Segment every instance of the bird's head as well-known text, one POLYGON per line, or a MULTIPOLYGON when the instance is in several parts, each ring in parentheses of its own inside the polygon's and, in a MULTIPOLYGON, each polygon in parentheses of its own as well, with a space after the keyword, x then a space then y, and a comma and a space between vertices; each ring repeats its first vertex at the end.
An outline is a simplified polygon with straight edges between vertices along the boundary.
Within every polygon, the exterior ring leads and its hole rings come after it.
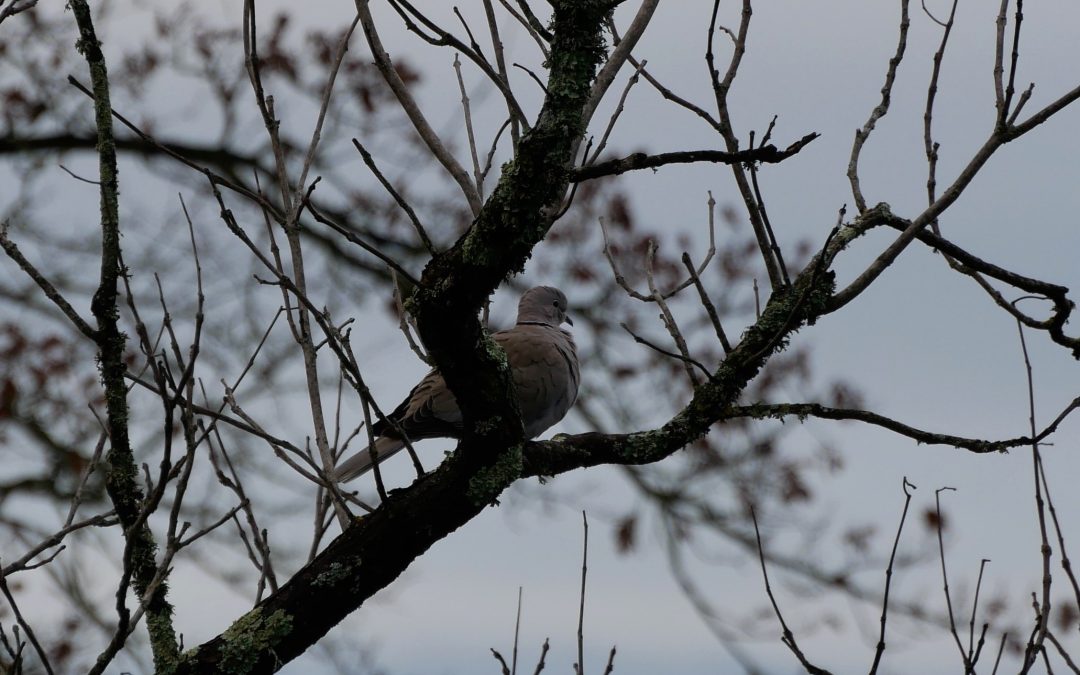
POLYGON ((529 290, 522 295, 519 303, 517 323, 542 323, 557 327, 564 322, 573 325, 572 321, 567 315, 568 302, 565 295, 558 289, 547 286, 538 286, 529 290))

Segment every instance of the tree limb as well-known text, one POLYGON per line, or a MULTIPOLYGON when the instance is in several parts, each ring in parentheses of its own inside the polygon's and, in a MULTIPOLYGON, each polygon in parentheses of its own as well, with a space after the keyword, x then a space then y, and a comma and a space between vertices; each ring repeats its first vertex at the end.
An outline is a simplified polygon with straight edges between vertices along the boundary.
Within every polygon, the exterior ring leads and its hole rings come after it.
POLYGON ((704 162, 729 164, 753 162, 778 163, 796 154, 820 135, 815 132, 803 137, 783 150, 771 145, 751 149, 732 152, 712 150, 680 151, 650 155, 640 152, 628 156, 574 169, 571 175, 571 181, 576 182, 602 177, 621 174, 628 171, 658 167, 673 164, 704 162))

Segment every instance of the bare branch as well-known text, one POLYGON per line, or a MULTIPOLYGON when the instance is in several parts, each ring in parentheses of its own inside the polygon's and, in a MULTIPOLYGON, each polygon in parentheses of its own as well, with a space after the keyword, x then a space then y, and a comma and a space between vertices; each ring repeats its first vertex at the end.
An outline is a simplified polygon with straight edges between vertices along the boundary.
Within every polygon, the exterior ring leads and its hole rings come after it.
POLYGON ((655 242, 650 240, 647 248, 645 270, 650 296, 660 309, 662 322, 672 338, 682 357, 684 367, 692 385, 697 386, 699 381, 695 372, 689 365, 692 361, 687 344, 662 294, 657 288, 654 278, 654 259, 656 248, 655 242))
POLYGON ((688 272, 689 277, 693 282, 699 294, 699 297, 708 315, 716 333, 718 339, 726 353, 731 352, 731 345, 722 326, 716 309, 709 297, 700 279, 698 272, 695 270, 688 253, 684 252, 682 257, 682 261, 688 272))
MULTIPOLYGON (((118 523, 114 512, 110 511, 73 523, 69 523, 40 542, 19 558, 0 569, 0 578, 5 578, 22 570, 28 570, 39 566, 43 563, 30 563, 34 558, 50 548, 60 546, 68 534, 89 527, 110 527, 118 523)), ((53 553, 54 557, 59 551, 53 553)))
MULTIPOLYGON (((659 4, 659 0, 643 0, 625 33, 617 42, 609 57, 597 74, 592 86, 589 99, 584 108, 582 113, 586 126, 591 119, 599 103, 614 80, 618 72, 630 57, 632 51, 648 26, 656 9, 659 4)), ((615 36, 614 28, 612 24, 612 31, 615 36)), ((634 65, 640 70, 640 66, 634 65)))
POLYGON ((1031 443, 1036 510, 1040 536, 1040 550, 1042 561, 1042 598, 1039 604, 1036 625, 1025 648, 1024 659, 1020 673, 1027 673, 1034 664, 1039 652, 1044 649, 1044 642, 1049 629, 1049 617, 1051 609, 1051 562, 1052 550, 1050 546, 1046 518, 1046 506, 1043 498, 1042 469, 1042 460, 1038 441, 1035 437, 1035 422, 1034 377, 1022 325, 1018 320, 1017 325, 1027 384, 1029 419, 1029 426, 1032 431, 1032 439, 1031 443))
MULTIPOLYGON (((506 65, 505 50, 498 29, 498 23, 491 0, 484 0, 483 3, 489 31, 499 76, 505 86, 509 91, 510 87, 508 70, 506 65)), ((520 123, 507 101, 507 108, 511 125, 511 134, 512 144, 515 149, 520 139, 521 127, 520 123)))
MULTIPOLYGON (((707 378, 711 378, 712 374, 703 364, 687 355, 673 352, 666 350, 652 342, 638 335, 631 330, 627 324, 621 322, 620 326, 639 344, 641 344, 665 356, 679 360, 688 366, 693 365, 703 372, 707 378)), ((697 378, 691 377, 693 382, 697 378)))
POLYGON ((308 173, 314 161, 323 126, 336 79, 347 51, 350 40, 360 19, 358 13, 340 39, 334 56, 331 62, 329 73, 322 97, 316 124, 296 187, 294 201, 299 202, 302 193, 305 189, 308 173))
POLYGON ((45 295, 72 323, 84 336, 96 342, 97 338, 97 331, 88 324, 68 302, 58 290, 22 254, 17 245, 9 239, 8 234, 9 223, 5 220, 0 226, 0 244, 9 258, 17 264, 41 289, 45 295))
POLYGON ((676 94, 672 90, 665 86, 649 73, 647 69, 633 57, 628 57, 629 61, 654 88, 665 99, 691 112, 700 118, 718 133, 721 129, 720 123, 701 107, 676 94))
POLYGON ((401 195, 378 168, 371 155, 357 139, 353 137, 352 141, 365 163, 390 195, 409 218, 423 244, 430 254, 434 255, 437 251, 420 220, 411 205, 401 195))
MULTIPOLYGON (((633 288, 621 273, 611 250, 610 241, 605 218, 599 217, 599 221, 603 238, 603 252, 612 270, 616 283, 632 298, 647 303, 665 300, 674 296, 694 283, 694 274, 667 292, 655 294, 651 292, 647 295, 640 293, 633 288)), ((696 275, 702 274, 712 260, 715 254, 715 201, 710 191, 707 203, 708 211, 709 247, 696 275)), ((646 261, 648 265, 651 253, 647 253, 646 261)), ((649 242, 652 247, 656 242, 649 242)))
POLYGON ((47 654, 38 641, 33 630, 22 614, 7 584, 6 575, 0 573, 0 590, 5 598, 15 617, 18 624, 26 635, 31 644, 34 648, 43 667, 48 675, 55 675, 47 654))
POLYGON ((927 189, 928 199, 928 204, 932 204, 936 199, 936 173, 939 144, 933 141, 932 130, 932 120, 934 107, 938 86, 938 82, 945 51, 951 32, 954 21, 958 0, 953 1, 947 21, 943 23, 934 18, 926 8, 924 0, 923 9, 929 17, 944 27, 940 44, 933 57, 933 67, 930 81, 927 88, 927 97, 924 115, 924 148, 927 159, 928 169, 927 189))
POLYGON ((547 35, 546 39, 550 40, 550 35, 542 25, 530 11, 525 0, 520 0, 533 23, 511 5, 508 0, 499 0, 500 3, 515 20, 522 26, 537 45, 541 52, 545 61, 549 56, 549 50, 544 38, 537 29, 538 28, 547 35))
POLYGON ((461 96, 461 101, 464 117, 464 121, 473 167, 473 173, 477 192, 482 200, 484 195, 483 184, 483 174, 481 170, 473 125, 470 102, 461 72, 461 65, 457 53, 455 53, 453 65, 461 96))
POLYGON ((903 480, 902 487, 905 497, 904 505, 885 574, 885 585, 882 603, 882 610, 880 620, 880 630, 879 639, 875 651, 875 655, 869 673, 875 675, 879 666, 886 645, 885 640, 888 603, 894 564, 899 542, 910 504, 912 495, 908 488, 916 489, 916 486, 910 483, 905 476, 903 480))
POLYGON ((909 10, 909 0, 901 0, 901 13, 899 27, 899 37, 895 53, 889 60, 884 83, 881 89, 881 101, 872 111, 867 121, 861 129, 856 130, 849 161, 847 173, 856 207, 860 213, 866 211, 868 207, 861 188, 858 165, 862 149, 879 120, 886 115, 890 107, 892 91, 898 68, 903 59, 906 48, 908 30, 910 25, 909 10))
POLYGON ((950 592, 946 566, 946 557, 944 552, 943 537, 944 520, 941 514, 940 503, 940 492, 945 491, 956 491, 951 487, 943 487, 935 490, 936 516, 935 522, 939 547, 939 553, 943 582, 943 586, 948 614, 950 632, 959 651, 964 664, 965 673, 971 673, 972 666, 962 645, 956 626, 950 592))
POLYGON ((37 5, 38 0, 11 0, 8 4, 0 9, 0 23, 10 17, 33 8, 37 5))
MULTIPOLYGON (((770 418, 779 419, 792 416, 803 418, 809 416, 825 419, 858 421, 882 427, 922 443, 933 445, 947 445, 977 453, 1003 452, 1010 448, 1028 445, 1032 442, 1032 437, 1019 437, 997 441, 973 439, 924 431, 870 411, 833 408, 814 403, 800 404, 758 404, 731 408, 725 414, 732 417, 770 418)), ((1053 423, 1033 437, 1037 440, 1042 440, 1055 432, 1059 424, 1074 410, 1080 406, 1080 397, 1070 403, 1053 423)))
MULTIPOLYGON (((420 287, 422 283, 388 255, 365 241, 354 231, 338 223, 326 215, 311 202, 310 193, 305 197, 303 202, 316 221, 329 227, 339 234, 385 263, 395 272, 407 280, 414 286, 420 287)), ((317 182, 312 184, 313 189, 317 182)))
POLYGON ((636 68, 634 74, 628 79, 614 111, 610 117, 607 125, 591 157, 583 157, 583 164, 588 165, 594 164, 606 146, 609 137, 618 119, 624 110, 626 100, 631 89, 639 80, 641 72, 647 62, 644 60, 636 68))
POLYGON ((465 170, 450 153, 428 122, 400 76, 395 69, 388 54, 382 44, 369 8, 369 0, 355 0, 363 29, 377 67, 419 135, 432 154, 459 186, 474 214, 478 212, 482 203, 480 197, 465 170))
POLYGON ((705 162, 733 165, 748 162, 779 163, 798 153, 805 146, 820 136, 816 132, 807 135, 782 150, 772 145, 756 148, 731 152, 712 150, 681 151, 650 155, 643 153, 635 153, 624 158, 614 159, 574 169, 570 180, 581 181, 606 176, 617 175, 629 171, 649 168, 654 169, 664 165, 705 162))
MULTIPOLYGON (((944 255, 954 269, 973 278, 984 289, 997 305, 1008 312, 1027 327, 1046 331, 1054 342, 1070 349, 1076 358, 1080 358, 1080 338, 1072 338, 1064 334, 1064 326, 1068 321, 1076 305, 1068 296, 1069 288, 1017 274, 981 259, 948 240, 931 232, 922 229, 915 235, 916 239, 944 255), (1015 303, 1008 300, 984 279, 983 275, 1000 281, 1025 292, 1045 296, 1054 306, 1052 315, 1044 320, 1034 319, 1017 308, 1015 303)), ((886 225, 905 233, 912 223, 895 217, 885 209, 876 208, 874 219, 866 223, 877 222, 886 225)))
POLYGON ((984 640, 987 625, 985 623, 977 650, 974 644, 974 640, 975 624, 977 613, 978 602, 985 565, 990 561, 984 558, 980 562, 980 566, 973 601, 969 624, 968 662, 974 667, 978 660, 984 640))
POLYGON ((480 50, 479 46, 460 13, 455 6, 454 11, 465 28, 472 46, 466 45, 459 39, 430 20, 407 0, 390 0, 390 4, 406 24, 406 28, 430 44, 437 46, 448 46, 465 55, 488 77, 504 97, 511 115, 516 118, 523 127, 528 128, 528 119, 514 97, 508 85, 492 67, 480 50), (435 33, 437 37, 427 36, 409 17, 414 17, 428 29, 435 33))
POLYGON ((828 671, 811 664, 798 646, 794 635, 787 625, 785 621, 772 591, 767 572, 765 556, 755 511, 751 505, 750 512, 753 520, 758 550, 758 555, 763 576, 766 590, 776 616, 781 625, 783 633, 781 640, 792 652, 810 675, 830 675, 828 671))
MULTIPOLYGON (((717 16, 720 3, 714 0, 707 35, 705 58, 712 86, 719 124, 718 129, 728 151, 733 153, 739 150, 739 142, 735 133, 728 103, 728 95, 736 77, 745 52, 752 12, 752 0, 743 0, 740 24, 736 35, 728 67, 722 80, 716 67, 713 48, 717 26, 717 16)), ((783 288, 785 283, 775 255, 768 230, 762 217, 761 206, 754 195, 743 164, 730 164, 734 179, 747 211, 763 263, 768 274, 771 289, 783 288)))
POLYGON ((583 548, 581 574, 581 585, 580 594, 579 617, 577 631, 577 661, 575 667, 575 671, 576 675, 584 675, 583 655, 584 647, 583 627, 584 615, 586 582, 587 566, 588 536, 588 525, 586 512, 582 510, 583 524, 583 548))

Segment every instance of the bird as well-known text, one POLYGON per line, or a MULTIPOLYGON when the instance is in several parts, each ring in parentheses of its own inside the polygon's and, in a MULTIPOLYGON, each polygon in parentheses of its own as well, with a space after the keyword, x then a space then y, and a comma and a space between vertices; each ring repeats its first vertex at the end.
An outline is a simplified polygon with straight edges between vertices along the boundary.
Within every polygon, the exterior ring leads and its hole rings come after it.
MULTIPOLYGON (((506 353, 527 440, 534 438, 561 420, 577 400, 580 378, 579 363, 572 335, 560 326, 564 323, 574 325, 567 313, 568 303, 562 291, 549 286, 537 286, 526 291, 520 298, 515 326, 491 335, 506 353)), ((460 438, 463 432, 462 414, 453 395, 436 368, 429 372, 387 417, 412 441, 437 437, 460 438)), ((406 446, 394 426, 380 419, 371 426, 373 445, 349 458, 335 467, 331 477, 338 482, 349 481, 372 470, 374 453, 380 463, 406 446)))

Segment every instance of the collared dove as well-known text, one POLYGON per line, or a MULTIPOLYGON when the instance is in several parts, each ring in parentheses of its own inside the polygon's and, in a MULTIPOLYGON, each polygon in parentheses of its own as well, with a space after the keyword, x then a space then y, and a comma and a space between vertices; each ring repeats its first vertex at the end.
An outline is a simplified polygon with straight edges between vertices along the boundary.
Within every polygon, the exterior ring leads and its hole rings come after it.
MULTIPOLYGON (((538 286, 527 291, 520 299, 516 324, 513 328, 495 333, 491 336, 506 351, 527 440, 534 438, 562 419, 576 400, 579 383, 579 365, 572 336, 559 326, 564 322, 573 324, 566 315, 567 301, 564 293, 552 287, 538 286)), ((406 399, 388 416, 412 441, 437 437, 459 438, 462 432, 462 416, 454 397, 437 370, 432 370, 412 390, 406 399)), ((380 420, 372 425, 376 455, 380 463, 406 446, 392 425, 380 420)), ((339 464, 331 474, 336 481, 347 481, 372 470, 372 450, 368 448, 339 464)))

